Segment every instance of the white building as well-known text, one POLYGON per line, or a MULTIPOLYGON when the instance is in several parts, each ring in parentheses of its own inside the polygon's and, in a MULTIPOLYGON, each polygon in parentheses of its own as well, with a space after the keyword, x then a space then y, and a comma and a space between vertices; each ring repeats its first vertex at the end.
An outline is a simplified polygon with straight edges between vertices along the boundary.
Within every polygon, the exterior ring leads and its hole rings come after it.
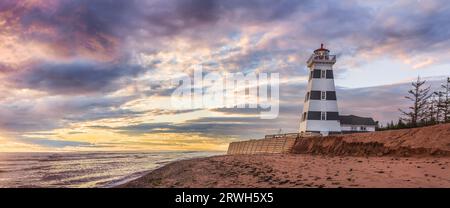
POLYGON ((372 118, 364 117, 360 117, 352 115, 341 115, 340 117, 341 129, 343 133, 365 132, 371 132, 375 131, 377 124, 372 118))
POLYGON ((322 43, 321 48, 315 50, 308 60, 307 64, 310 74, 307 88, 307 92, 305 97, 303 111, 301 118, 299 132, 307 132, 320 133, 325 136, 326 135, 336 133, 341 133, 341 128, 337 102, 335 88, 333 72, 333 68, 332 68, 336 61, 336 56, 329 54, 329 50, 324 48, 322 43))

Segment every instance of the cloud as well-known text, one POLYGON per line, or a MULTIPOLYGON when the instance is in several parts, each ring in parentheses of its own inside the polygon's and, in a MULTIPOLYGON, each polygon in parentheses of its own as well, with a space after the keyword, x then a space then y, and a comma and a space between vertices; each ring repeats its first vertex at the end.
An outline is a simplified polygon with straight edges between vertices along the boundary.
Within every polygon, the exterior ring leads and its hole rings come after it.
POLYGON ((21 142, 27 144, 31 144, 40 146, 46 148, 44 147, 56 148, 75 147, 91 147, 94 145, 88 142, 70 141, 56 140, 52 139, 42 138, 29 138, 23 137, 20 139, 16 139, 16 141, 21 142))
POLYGON ((142 67, 132 65, 109 63, 102 63, 79 61, 81 62, 61 63, 41 63, 31 66, 27 69, 11 75, 8 78, 10 82, 18 88, 26 88, 44 91, 55 94, 64 94, 68 95, 73 94, 104 93, 107 92, 114 91, 123 86, 127 82, 122 82, 121 78, 131 78, 136 76, 140 73, 146 72, 142 67))
POLYGON ((23 4, 13 1, 4 1, 0 6, 0 11, 14 11, 14 16, 6 19, 6 24, 21 29, 17 31, 23 39, 47 42, 55 49, 68 56, 74 56, 80 53, 88 52, 89 55, 105 55, 113 53, 120 49, 125 39, 131 36, 138 37, 143 35, 147 38, 152 38, 179 34, 184 31, 205 26, 212 26, 219 21, 233 17, 234 21, 240 21, 244 19, 259 21, 268 21, 283 18, 292 14, 299 3, 295 1, 281 1, 277 2, 267 1, 250 1, 244 3, 240 1, 205 1, 199 0, 177 1, 148 1, 120 0, 114 1, 63 0, 59 1, 37 1, 27 4, 23 4), (265 5, 269 3, 274 4, 269 8, 265 5))
POLYGON ((78 122, 102 119, 103 118, 119 118, 131 116, 136 116, 139 112, 118 108, 123 104, 133 98, 127 97, 118 97, 112 98, 102 97, 98 97, 94 96, 58 96, 38 98, 31 100, 25 99, 0 102, 0 127, 3 131, 20 133, 42 131, 47 131, 63 127, 78 122))
MULTIPOLYGON (((392 66, 393 79, 403 79, 430 71, 432 76, 448 75, 443 69, 448 65, 450 40, 450 6, 442 0, 418 1, 413 4, 408 1, 384 1, 370 2, 357 0, 341 1, 251 0, 247 1, 197 0, 126 0, 104 1, 80 0, 44 0, 22 1, 4 0, 0 2, 0 85, 0 130, 20 135, 30 132, 37 134, 49 132, 56 135, 55 131, 77 132, 71 136, 83 136, 79 128, 87 126, 95 130, 101 129, 118 133, 138 144, 135 138, 155 134, 196 134, 213 138, 217 137, 256 138, 282 130, 287 133, 297 131, 306 83, 305 62, 311 52, 323 41, 338 57, 335 72, 335 79, 353 83, 347 75, 368 65, 371 70, 379 66, 375 60, 386 58, 404 63, 411 68, 417 68, 412 74, 392 66), (204 64, 204 72, 279 72, 282 83, 280 87, 280 114, 277 120, 260 120, 258 110, 240 109, 191 109, 184 111, 168 109, 168 100, 174 89, 169 79, 180 71, 188 73, 193 64, 204 64), (144 57, 142 63, 133 61, 138 56, 144 57)), ((408 105, 402 98, 410 87, 404 83, 366 88, 336 88, 341 113, 373 117, 382 122, 394 120, 399 116, 397 109, 408 105)), ((74 145, 43 140, 38 144, 54 146, 74 145)), ((372 79, 384 79, 381 75, 372 79)), ((160 142, 148 141, 155 145, 160 142)))
MULTIPOLYGON (((398 109, 407 109, 411 104, 408 100, 404 98, 412 87, 410 82, 404 82, 403 83, 381 86, 362 88, 349 89, 341 88, 336 89, 337 93, 339 108, 342 114, 351 114, 372 117, 384 124, 392 120, 397 121, 401 115, 398 109)), ((426 86, 431 86, 432 91, 437 90, 442 80, 434 80, 432 79, 426 82, 426 86)))

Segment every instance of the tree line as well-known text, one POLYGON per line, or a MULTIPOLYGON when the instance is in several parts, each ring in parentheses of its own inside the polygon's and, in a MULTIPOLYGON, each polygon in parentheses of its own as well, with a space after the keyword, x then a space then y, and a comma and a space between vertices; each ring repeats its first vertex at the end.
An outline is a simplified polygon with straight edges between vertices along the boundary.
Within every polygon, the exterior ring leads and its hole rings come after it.
POLYGON ((401 116, 395 124, 393 120, 385 126, 379 126, 377 130, 400 129, 418 127, 450 122, 450 77, 447 77, 445 82, 439 86, 438 91, 431 91, 431 86, 426 84, 426 80, 422 80, 419 76, 416 81, 411 82, 412 88, 408 91, 408 95, 404 98, 411 102, 411 105, 406 109, 399 109, 401 116))

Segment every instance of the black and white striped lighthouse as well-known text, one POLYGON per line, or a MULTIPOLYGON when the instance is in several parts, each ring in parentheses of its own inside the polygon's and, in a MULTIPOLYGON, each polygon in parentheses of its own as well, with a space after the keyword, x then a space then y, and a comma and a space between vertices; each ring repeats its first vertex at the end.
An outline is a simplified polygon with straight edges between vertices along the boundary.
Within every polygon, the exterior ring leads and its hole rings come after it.
POLYGON ((324 135, 341 132, 335 86, 334 81, 333 70, 332 68, 336 61, 336 55, 329 55, 330 51, 321 44, 320 48, 315 50, 308 60, 307 65, 309 69, 309 78, 300 125, 300 132, 309 132, 320 133, 324 135))

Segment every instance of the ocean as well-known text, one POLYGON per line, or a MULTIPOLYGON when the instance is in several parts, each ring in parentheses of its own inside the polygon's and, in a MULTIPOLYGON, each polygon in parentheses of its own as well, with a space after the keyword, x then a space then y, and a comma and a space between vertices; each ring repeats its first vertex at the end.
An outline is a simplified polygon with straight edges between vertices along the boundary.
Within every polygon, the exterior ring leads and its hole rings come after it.
POLYGON ((137 152, 98 152, 96 153, 0 153, 0 187, 38 187, 61 188, 65 187, 70 188, 86 188, 90 187, 107 188, 122 184, 142 176, 151 171, 168 163, 178 160, 216 155, 222 153, 212 152, 153 152, 149 153, 137 152))

